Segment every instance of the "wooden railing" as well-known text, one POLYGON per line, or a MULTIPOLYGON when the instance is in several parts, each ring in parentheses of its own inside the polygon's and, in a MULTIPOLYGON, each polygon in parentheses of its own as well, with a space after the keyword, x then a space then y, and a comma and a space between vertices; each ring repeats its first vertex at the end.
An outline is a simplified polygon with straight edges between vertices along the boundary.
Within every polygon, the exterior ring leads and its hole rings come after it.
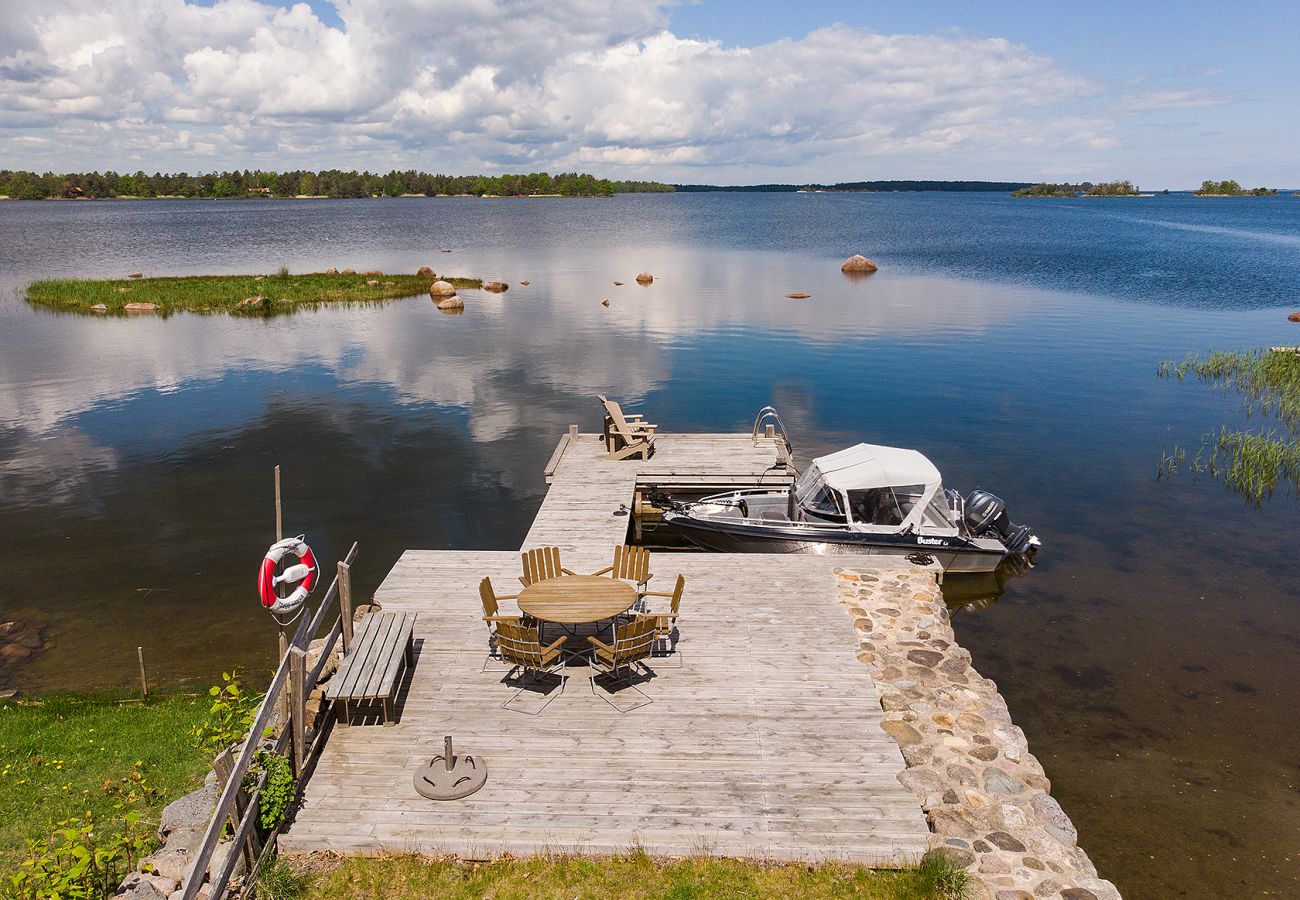
POLYGON ((211 900, 222 900, 234 870, 242 855, 249 862, 246 883, 251 885, 279 833, 279 825, 262 843, 254 831, 258 817, 259 797, 266 778, 263 774, 247 793, 243 785, 263 735, 271 725, 286 688, 288 715, 274 744, 274 751, 282 755, 288 752, 299 789, 305 767, 323 743, 318 739, 323 729, 315 729, 308 738, 305 703, 308 693, 316 684, 340 636, 344 637, 344 651, 349 647, 352 628, 352 606, 350 568, 358 549, 355 543, 338 566, 338 572, 313 616, 304 615, 279 663, 247 737, 236 755, 227 750, 215 762, 219 782, 225 784, 181 896, 185 900, 194 900, 205 881, 212 857, 229 820, 238 852, 229 854, 220 870, 214 871, 207 892, 211 900), (319 658, 309 673, 305 668, 306 647, 323 626, 330 611, 338 611, 319 658))

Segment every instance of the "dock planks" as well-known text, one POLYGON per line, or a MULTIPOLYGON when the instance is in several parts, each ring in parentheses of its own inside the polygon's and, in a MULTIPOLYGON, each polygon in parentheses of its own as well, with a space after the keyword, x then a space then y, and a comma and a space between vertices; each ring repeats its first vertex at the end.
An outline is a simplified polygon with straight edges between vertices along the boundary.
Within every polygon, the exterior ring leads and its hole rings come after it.
MULTIPOLYGON (((650 590, 669 590, 678 572, 686 576, 678 657, 650 662, 656 676, 639 685, 655 702, 622 715, 590 692, 587 667, 572 665, 564 692, 537 718, 500 708, 513 693, 498 663, 483 672, 487 637, 476 585, 487 574, 502 594, 518 593, 519 552, 408 550, 375 594, 386 612, 415 612, 416 663, 399 700, 399 721, 394 727, 334 729, 304 791, 304 805, 279 842, 285 852, 330 850, 347 853, 418 852, 478 858, 553 852, 621 853, 638 846, 657 856, 698 853, 793 860, 839 859, 886 866, 914 861, 925 851, 928 831, 918 800, 896 780, 904 766, 898 746, 881 730, 882 712, 870 673, 858 662, 852 622, 837 598, 833 559, 808 556, 655 553, 650 590), (457 751, 482 757, 490 769, 486 787, 465 800, 441 803, 419 797, 412 785, 413 770, 441 751, 443 734, 453 734, 457 751)), ((567 567, 586 572, 609 564, 613 544, 625 540, 629 517, 610 515, 650 478, 666 484, 753 484, 777 460, 772 444, 754 447, 748 435, 664 435, 652 460, 604 463, 598 436, 569 437, 552 462, 551 487, 524 546, 558 545, 567 567)), ((527 694, 511 705, 536 709, 546 697, 527 694)), ((641 699, 622 691, 620 706, 641 699)))

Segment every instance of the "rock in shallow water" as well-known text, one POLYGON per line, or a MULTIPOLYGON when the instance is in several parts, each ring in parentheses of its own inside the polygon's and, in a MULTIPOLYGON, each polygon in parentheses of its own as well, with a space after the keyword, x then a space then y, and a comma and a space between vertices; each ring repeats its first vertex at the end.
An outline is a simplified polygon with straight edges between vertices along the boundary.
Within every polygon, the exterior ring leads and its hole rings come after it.
POLYGON ((874 272, 878 270, 878 266, 873 261, 859 254, 854 254, 842 264, 841 271, 846 272, 874 272))

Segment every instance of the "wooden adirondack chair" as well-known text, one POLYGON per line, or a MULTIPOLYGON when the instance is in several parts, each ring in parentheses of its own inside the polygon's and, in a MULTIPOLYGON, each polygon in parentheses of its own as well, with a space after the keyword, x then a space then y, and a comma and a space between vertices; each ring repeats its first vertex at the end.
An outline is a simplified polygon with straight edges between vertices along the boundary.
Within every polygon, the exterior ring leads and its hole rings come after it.
POLYGON ((664 651, 678 657, 678 662, 680 666, 680 654, 672 640, 672 634, 679 616, 680 604, 685 586, 685 577, 678 574, 673 592, 656 592, 642 591, 640 595, 641 609, 644 614, 656 621, 655 645, 657 650, 664 651), (644 603, 645 597, 659 597, 670 598, 668 613, 651 611, 644 603))
MULTIPOLYGON (((626 712, 654 701, 632 683, 631 678, 637 666, 644 667, 645 661, 652 655, 656 632, 656 621, 653 617, 639 616, 628 623, 616 627, 612 644, 608 644, 593 636, 586 638, 592 647, 591 665, 593 670, 603 675, 613 676, 613 682, 626 681, 629 688, 644 698, 646 702, 626 709, 618 707, 607 695, 601 697, 619 712, 626 712)), ((592 692, 597 694, 594 676, 591 681, 592 692)))
MULTIPOLYGON (((499 600, 515 599, 517 595, 496 595, 489 578, 485 577, 481 580, 479 588, 483 611, 483 619, 489 630, 487 659, 484 663, 485 669, 489 661, 501 661, 498 631, 500 623, 521 624, 521 617, 516 615, 500 615, 499 600)), ((527 624, 533 624, 530 617, 527 624)))
POLYGON ((639 455, 644 460, 648 460, 653 450, 654 432, 658 425, 645 423, 641 414, 625 414, 618 403, 611 401, 602 395, 597 395, 605 410, 604 431, 608 454, 607 459, 620 460, 639 455))
MULTIPOLYGON (((535 676, 559 673, 567 662, 561 648, 568 638, 563 635, 547 646, 542 645, 538 627, 502 621, 497 624, 497 635, 502 659, 521 673, 521 687, 502 706, 513 711, 534 715, 540 714, 556 697, 551 697, 535 712, 511 708, 509 704, 527 690, 535 676)), ((560 675, 560 684, 556 696, 563 692, 566 676, 560 675)))
POLYGON ((653 576, 649 569, 650 563, 650 554, 648 549, 627 545, 615 545, 613 564, 591 574, 596 576, 609 574, 611 578, 635 582, 643 593, 647 583, 653 576))
POLYGON ((523 573, 519 578, 520 582, 526 587, 536 582, 565 575, 572 575, 577 574, 562 566, 560 560, 560 551, 558 547, 543 547, 529 550, 521 555, 523 573))

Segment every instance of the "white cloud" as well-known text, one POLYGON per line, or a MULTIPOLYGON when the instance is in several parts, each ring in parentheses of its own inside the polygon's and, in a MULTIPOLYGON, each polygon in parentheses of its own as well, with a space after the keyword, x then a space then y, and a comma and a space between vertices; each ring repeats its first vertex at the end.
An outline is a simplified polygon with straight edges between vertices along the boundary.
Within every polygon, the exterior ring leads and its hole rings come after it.
POLYGON ((417 167, 456 172, 517 166, 598 168, 601 174, 677 178, 701 170, 790 170, 792 180, 873 158, 937 159, 1022 150, 1080 153, 1115 146, 1115 115, 1208 102, 1203 91, 1123 89, 1104 116, 1079 113, 1105 91, 1042 54, 1004 40, 959 34, 887 35, 836 24, 796 39, 737 49, 672 34, 661 2, 639 0, 615 5, 593 0, 339 0, 340 29, 322 22, 304 2, 288 8, 249 0, 219 0, 209 8, 174 0, 7 0, 0 15, 0 155, 7 167, 56 168, 209 168, 215 165, 281 167, 417 167), (32 144, 58 128, 58 141, 32 144))

